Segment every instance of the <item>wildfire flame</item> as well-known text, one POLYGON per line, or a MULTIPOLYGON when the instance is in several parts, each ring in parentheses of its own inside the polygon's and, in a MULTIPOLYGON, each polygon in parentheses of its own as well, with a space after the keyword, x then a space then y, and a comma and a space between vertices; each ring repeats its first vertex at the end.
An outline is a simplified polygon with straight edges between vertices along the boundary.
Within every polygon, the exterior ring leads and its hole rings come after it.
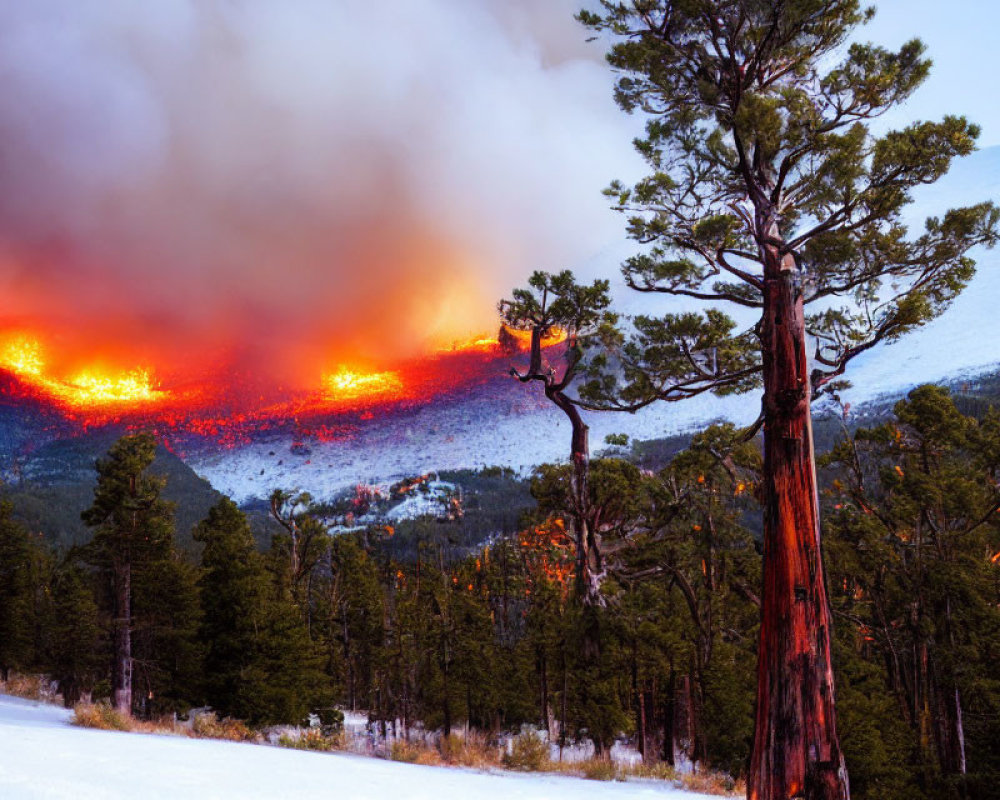
POLYGON ((114 374, 95 369, 90 369, 68 378, 53 376, 47 373, 42 347, 38 341, 25 336, 16 336, 5 343, 0 350, 0 367, 10 371, 26 383, 44 392, 63 404, 76 408, 87 408, 157 403, 168 398, 171 394, 156 387, 148 370, 139 369, 114 374))
POLYGON ((482 334, 480 334, 466 339, 452 342, 449 346, 439 348, 438 352, 444 353, 451 352, 490 352, 498 348, 499 342, 497 338, 482 334))
POLYGON ((334 373, 326 376, 324 380, 325 389, 332 399, 338 401, 349 401, 363 399, 384 399, 402 394, 405 385, 399 373, 394 371, 364 373, 342 366, 334 373))
MULTIPOLYGON (((138 357, 117 355, 115 347, 82 352, 77 340, 69 352, 53 347, 51 333, 21 327, 0 329, 0 371, 17 379, 0 383, 5 392, 33 398, 62 412, 65 421, 88 427, 122 423, 152 429, 182 449, 186 438, 211 439, 229 448, 252 441, 255 431, 289 430, 297 439, 332 441, 355 435, 359 428, 382 411, 430 401, 441 395, 498 379, 496 361, 529 348, 531 334, 503 327, 496 337, 476 335, 423 358, 364 368, 356 362, 343 362, 326 372, 315 370, 319 363, 303 359, 301 378, 290 386, 268 381, 268 376, 227 367, 224 360, 210 370, 196 365, 164 373, 158 360, 148 369, 138 357)), ((546 347, 564 341, 565 333, 556 330, 543 341, 546 347)))
POLYGON ((6 343, 0 361, 4 367, 21 377, 34 376, 41 376, 44 364, 41 354, 41 348, 37 342, 22 337, 18 337, 6 343))
MULTIPOLYGON (((450 346, 439 349, 439 352, 489 352, 494 351, 501 347, 501 342, 499 337, 481 333, 468 339, 452 342, 450 346)), ((518 350, 525 351, 531 347, 531 330, 520 330, 502 325, 503 334, 507 341, 516 344, 518 350)), ((554 327, 542 338, 541 347, 550 347, 564 342, 567 338, 567 332, 560 328, 554 327)))
POLYGON ((533 564, 547 581, 559 585, 565 595, 571 582, 575 560, 572 540, 566 529, 565 521, 561 518, 555 517, 518 533, 518 542, 527 560, 533 564))

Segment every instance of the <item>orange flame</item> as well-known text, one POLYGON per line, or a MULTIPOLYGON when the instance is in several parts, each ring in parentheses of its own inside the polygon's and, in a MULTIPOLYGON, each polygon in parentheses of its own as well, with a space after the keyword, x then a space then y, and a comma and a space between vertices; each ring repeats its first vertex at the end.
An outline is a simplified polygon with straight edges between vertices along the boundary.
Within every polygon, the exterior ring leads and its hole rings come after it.
POLYGON ((155 386, 148 370, 138 369, 117 373, 110 373, 96 369, 89 369, 70 377, 57 377, 47 374, 46 363, 39 341, 20 335, 7 340, 0 351, 0 367, 10 371, 26 383, 44 392, 60 403, 75 408, 87 408, 159 403, 171 395, 155 386))
POLYGON ((402 394, 404 387, 404 383, 399 373, 394 371, 376 372, 361 372, 342 366, 335 373, 325 376, 324 385, 330 399, 337 401, 349 401, 361 399, 381 399, 402 394))
MULTIPOLYGON (((500 338, 482 333, 467 339, 452 342, 449 346, 440 348, 437 352, 491 352, 497 350, 501 345, 500 338)), ((516 344, 518 349, 525 351, 531 347, 531 330, 519 330, 503 324, 502 329, 507 340, 516 344)), ((564 342, 567 338, 567 332, 563 329, 554 327, 542 339, 542 347, 550 347, 564 342)))
POLYGON ((549 582, 560 586, 564 595, 568 590, 574 570, 575 559, 573 542, 566 529, 564 520, 556 517, 519 533, 519 543, 526 557, 540 572, 542 577, 549 582))

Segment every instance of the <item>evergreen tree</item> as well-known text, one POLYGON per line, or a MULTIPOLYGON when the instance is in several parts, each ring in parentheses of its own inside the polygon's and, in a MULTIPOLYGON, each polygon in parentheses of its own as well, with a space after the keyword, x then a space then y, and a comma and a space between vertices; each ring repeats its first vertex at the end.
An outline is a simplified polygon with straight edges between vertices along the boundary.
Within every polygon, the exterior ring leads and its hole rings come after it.
POLYGON ((845 800, 850 793, 835 722, 829 615, 822 562, 810 406, 814 397, 833 388, 851 359, 879 343, 891 341, 943 311, 974 273, 969 248, 996 240, 997 211, 987 203, 929 219, 922 234, 911 238, 901 218, 914 188, 938 180, 956 157, 971 152, 979 129, 960 117, 916 124, 875 137, 868 122, 904 101, 922 82, 930 69, 919 41, 908 42, 897 53, 864 43, 842 48, 852 30, 871 15, 855 0, 636 0, 627 4, 602 0, 603 12, 580 12, 581 21, 616 38, 607 59, 620 74, 615 97, 624 110, 650 114, 645 136, 636 145, 653 172, 631 189, 615 182, 608 193, 629 217, 629 234, 653 248, 625 262, 624 279, 636 290, 724 303, 757 317, 747 334, 734 334, 734 323, 718 311, 635 319, 636 336, 620 350, 626 383, 596 382, 587 394, 607 407, 636 408, 659 399, 679 399, 704 391, 731 391, 762 383, 764 560, 756 732, 747 796, 753 800, 845 800), (815 344, 810 369, 809 336, 815 344))
POLYGON ((82 515, 83 521, 96 530, 87 550, 89 559, 109 578, 112 612, 112 694, 115 707, 123 713, 132 713, 134 660, 133 651, 133 609, 134 583, 153 573, 160 562, 170 558, 173 531, 172 506, 160 497, 165 480, 147 473, 155 455, 156 441, 149 432, 121 437, 110 449, 107 457, 98 461, 96 467, 98 476, 93 503, 82 515))
POLYGON ((251 702, 247 696, 255 690, 247 679, 258 658, 258 639, 266 627, 267 576, 245 517, 231 501, 223 499, 209 511, 208 516, 193 531, 194 540, 203 544, 200 585, 202 612, 202 639, 207 645, 205 659, 206 696, 209 704, 222 713, 242 718, 250 718, 251 702))
POLYGON ((341 696, 348 707, 378 709, 383 698, 377 697, 376 676, 383 636, 383 597, 374 562, 355 537, 341 534, 329 542, 330 577, 326 597, 326 616, 323 635, 327 644, 330 670, 342 688, 341 696))
POLYGON ((35 592, 34 563, 38 547, 28 532, 11 517, 12 507, 9 502, 3 500, 0 504, 0 679, 7 681, 11 669, 27 669, 34 661, 34 596, 35 592))
MULTIPOLYGON (((865 765, 865 784, 872 785, 896 773, 900 758, 908 761, 928 796, 946 797, 949 785, 965 794, 977 782, 983 786, 996 763, 979 743, 996 732, 981 723, 992 716, 998 672, 994 666, 1000 627, 993 556, 1000 550, 1000 528, 995 519, 1000 505, 998 449, 1000 442, 1000 415, 990 412, 981 424, 961 414, 944 388, 923 385, 894 407, 895 420, 873 430, 860 430, 834 450, 829 459, 841 468, 831 491, 837 503, 830 520, 835 603, 838 613, 851 622, 856 654, 850 654, 854 671, 877 651, 886 666, 882 688, 898 701, 881 722, 887 729, 897 725, 900 717, 910 725, 909 745, 920 755, 912 759, 907 751, 887 753, 881 761, 873 761, 873 752, 856 752, 865 765)), ((898 797, 913 787, 902 783, 898 797)), ((899 740, 898 731, 886 741, 899 740)))
POLYGON ((740 710, 749 711, 750 698, 745 695, 746 660, 760 602, 754 592, 759 580, 759 560, 751 530, 745 524, 754 485, 759 476, 759 453, 755 445, 742 442, 731 425, 712 426, 693 438, 692 444, 656 476, 644 480, 639 523, 631 535, 627 562, 620 571, 622 579, 636 584, 628 597, 630 614, 643 615, 654 611, 657 593, 646 588, 651 579, 661 583, 669 595, 660 601, 670 610, 661 616, 667 648, 670 718, 664 744, 665 755, 674 762, 711 763, 741 774, 747 728, 740 710))
POLYGON ((142 695, 141 707, 146 715, 180 711, 201 703, 204 646, 199 636, 201 611, 198 584, 199 570, 175 554, 155 563, 134 584, 134 612, 136 627, 133 643, 136 661, 134 681, 142 695))
POLYGON ((51 588, 53 607, 51 616, 49 653, 47 659, 52 678, 57 681, 66 707, 73 707, 85 694, 89 694, 101 673, 105 661, 100 646, 101 633, 99 611, 94 595, 93 576, 78 565, 68 560, 55 571, 51 588))
POLYGON ((523 373, 513 368, 510 373, 524 383, 537 382, 542 385, 546 398, 565 414, 571 425, 569 495, 565 510, 570 513, 574 529, 577 561, 576 588, 578 597, 585 605, 602 605, 600 586, 605 572, 601 551, 600 535, 595 531, 588 484, 590 466, 589 429, 580 413, 579 402, 573 396, 574 383, 594 369, 589 353, 601 340, 615 335, 616 316, 606 309, 610 303, 608 282, 599 280, 588 286, 578 285, 569 270, 555 275, 537 271, 530 277, 528 288, 515 289, 510 299, 501 300, 498 307, 504 324, 515 330, 530 332, 529 366, 523 373), (560 367, 549 365, 543 355, 543 345, 548 338, 561 333, 567 338, 560 367))
POLYGON ((207 700, 219 713, 258 723, 299 723, 316 701, 319 687, 318 661, 298 607, 292 601, 282 583, 267 568, 264 558, 257 552, 247 519, 231 501, 223 498, 194 530, 194 540, 203 544, 201 587, 202 609, 202 639, 205 643, 205 689, 207 700))

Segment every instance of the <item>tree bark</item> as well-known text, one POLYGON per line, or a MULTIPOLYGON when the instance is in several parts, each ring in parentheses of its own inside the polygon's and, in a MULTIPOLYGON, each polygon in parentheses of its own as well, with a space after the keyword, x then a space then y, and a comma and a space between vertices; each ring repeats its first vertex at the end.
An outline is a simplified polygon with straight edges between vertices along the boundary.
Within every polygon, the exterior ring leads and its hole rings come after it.
POLYGON ((680 675, 674 686, 673 705, 673 716, 671 728, 672 740, 671 744, 672 752, 671 763, 678 772, 684 774, 694 772, 696 765, 694 754, 694 726, 690 675, 680 675))
POLYGON ((764 392, 764 561, 755 735, 747 791, 748 800, 849 800, 848 779, 835 725, 834 685, 830 656, 830 617, 821 561, 819 516, 810 407, 811 397, 803 304, 793 257, 779 255, 776 222, 761 224, 764 261, 764 307, 759 334, 762 341, 764 392))
POLYGON ((589 429, 575 404, 554 384, 546 383, 545 394, 567 417, 571 424, 570 488, 576 555, 576 587, 577 593, 584 605, 603 605, 600 590, 601 581, 603 577, 603 563, 600 547, 600 538, 591 524, 589 485, 590 454, 589 449, 589 429))
POLYGON ((114 706, 120 713, 131 714, 132 702, 132 659, 131 634, 132 630, 131 609, 131 564, 127 561, 116 569, 116 585, 114 641, 113 640, 114 656, 112 681, 114 706))
POLYGON ((545 370, 542 357, 542 339, 549 326, 539 323, 532 328, 529 369, 523 374, 512 371, 522 382, 537 380, 542 381, 546 397, 566 415, 571 424, 570 479, 570 496, 576 556, 575 586, 577 595, 585 606, 603 605, 600 589, 603 573, 600 536, 592 525, 588 482, 590 465, 589 428, 585 423, 578 407, 565 392, 575 373, 575 362, 570 364, 561 380, 556 380, 554 374, 545 370))

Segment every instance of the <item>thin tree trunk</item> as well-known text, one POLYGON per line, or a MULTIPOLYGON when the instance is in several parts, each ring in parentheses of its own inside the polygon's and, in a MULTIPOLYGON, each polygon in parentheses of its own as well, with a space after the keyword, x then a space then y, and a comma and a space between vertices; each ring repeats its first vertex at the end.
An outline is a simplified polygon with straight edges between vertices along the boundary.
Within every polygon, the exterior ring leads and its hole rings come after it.
POLYGON ((540 706, 541 717, 540 723, 545 726, 549 741, 552 735, 552 716, 550 708, 548 684, 548 679, 547 660, 543 648, 539 647, 537 653, 537 661, 539 674, 540 706))
POLYGON ((654 758, 649 746, 648 728, 647 719, 647 705, 648 693, 644 690, 640 690, 639 697, 639 736, 640 752, 643 762, 648 764, 654 762, 654 758))
POLYGON ((676 673, 671 663, 671 668, 667 688, 664 694, 662 744, 662 759, 671 766, 676 766, 675 738, 676 734, 676 697, 677 689, 676 673))
POLYGON ((133 669, 131 639, 132 626, 131 611, 131 563, 126 563, 117 569, 116 592, 116 608, 114 636, 113 704, 120 713, 131 714, 132 702, 132 673, 133 669))
MULTIPOLYGON (((952 681, 955 684, 947 718, 949 722, 949 738, 951 745, 949 756, 949 767, 951 771, 965 776, 967 770, 966 759, 963 715, 960 695, 957 683, 957 679, 953 667, 951 675, 952 681)), ((946 597, 946 615, 949 643, 954 651, 955 641, 952 617, 950 597, 946 597)))
POLYGON ((694 750, 694 728, 692 716, 692 698, 689 675, 683 675, 675 683, 673 706, 672 735, 672 764, 680 773, 687 773, 693 771, 695 767, 694 750))
POLYGON ((959 690, 956 686, 954 693, 954 734, 956 767, 959 774, 965 775, 967 771, 963 714, 959 690))
MULTIPOLYGON (((820 531, 810 406, 811 397, 803 306, 792 256, 781 258, 773 243, 762 248, 765 259, 764 310, 759 333, 762 341, 764 390, 764 561, 755 735, 747 790, 749 800, 849 800, 848 778, 835 726, 834 685, 830 657, 830 621, 820 549, 820 531)), ((777 224, 761 224, 760 229, 776 239, 777 224)))
POLYGON ((559 761, 562 762, 563 758, 563 752, 566 742, 567 705, 568 685, 568 675, 567 662, 565 648, 565 642, 562 642, 562 655, 561 659, 562 677, 561 713, 559 738, 559 761))
POLYGON ((638 673, 637 642, 633 635, 631 650, 630 669, 631 687, 635 705, 635 715, 637 743, 637 749, 645 762, 644 719, 644 705, 639 686, 638 673))
POLYGON ((570 487, 576 555, 576 585, 577 595, 585 605, 603 605, 599 587, 603 576, 603 564, 600 549, 600 538, 590 523, 589 472, 590 463, 589 442, 589 428, 583 421, 578 409, 559 391, 555 391, 546 386, 546 394, 567 416, 572 426, 570 487))

